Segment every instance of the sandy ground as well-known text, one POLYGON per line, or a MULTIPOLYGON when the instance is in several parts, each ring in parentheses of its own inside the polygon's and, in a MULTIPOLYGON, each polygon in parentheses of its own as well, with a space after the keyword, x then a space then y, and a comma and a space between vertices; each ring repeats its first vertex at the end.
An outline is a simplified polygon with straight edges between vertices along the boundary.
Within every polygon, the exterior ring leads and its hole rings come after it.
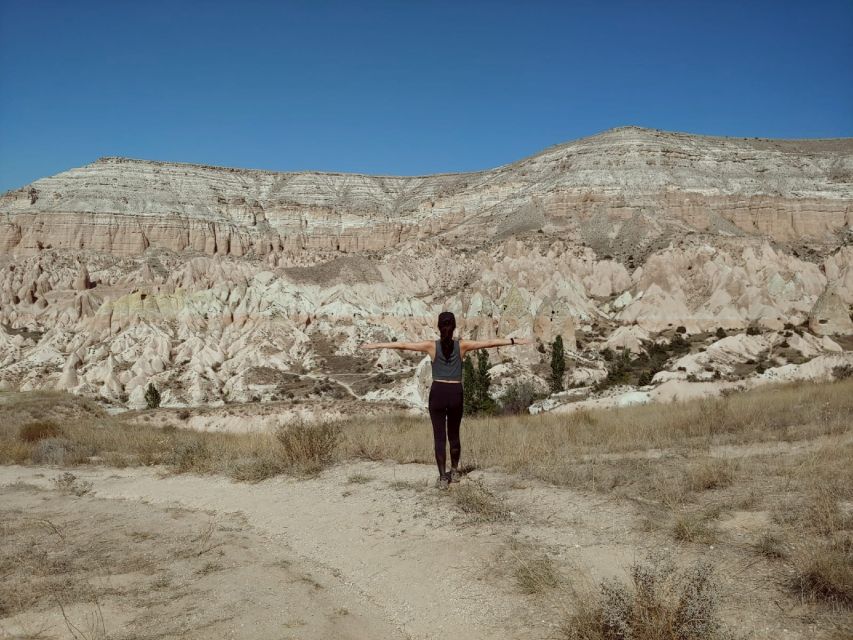
MULTIPOLYGON (((723 612, 735 629, 756 638, 808 638, 811 630, 792 612, 781 614, 765 573, 752 556, 699 545, 681 546, 641 526, 641 507, 631 502, 556 488, 496 472, 474 471, 463 482, 483 482, 504 501, 511 515, 501 522, 482 522, 458 509, 451 493, 431 488, 435 471, 428 465, 356 462, 335 466, 312 480, 277 477, 252 486, 216 476, 166 475, 160 468, 74 468, 79 482, 91 482, 91 491, 81 496, 60 492, 52 481, 63 469, 13 466, 0 467, 0 489, 4 554, 17 544, 21 559, 41 548, 40 559, 64 553, 92 568, 81 580, 92 593, 91 604, 67 606, 65 614, 76 627, 103 628, 104 633, 77 637, 143 638, 372 639, 461 637, 470 640, 503 638, 525 640, 554 638, 559 622, 571 604, 563 590, 530 595, 521 592, 513 575, 513 543, 527 542, 546 552, 569 580, 581 582, 622 575, 629 564, 652 550, 672 547, 680 558, 706 556, 719 568, 728 602, 736 592, 737 607, 723 612)), ((56 601, 62 602, 60 598, 44 599, 10 616, 0 611, 0 637, 74 637, 56 601)), ((722 526, 733 537, 765 523, 758 516, 736 512, 722 526)))

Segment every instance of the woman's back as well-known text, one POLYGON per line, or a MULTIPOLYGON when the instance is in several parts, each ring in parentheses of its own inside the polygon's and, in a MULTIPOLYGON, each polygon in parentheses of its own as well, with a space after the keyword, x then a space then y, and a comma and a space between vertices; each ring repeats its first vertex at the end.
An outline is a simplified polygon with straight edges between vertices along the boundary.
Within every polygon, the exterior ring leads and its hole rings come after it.
POLYGON ((432 380, 447 380, 457 382, 461 382, 462 378, 462 361, 460 350, 459 340, 453 340, 451 353, 449 357, 445 357, 440 340, 435 340, 435 357, 432 361, 432 380))

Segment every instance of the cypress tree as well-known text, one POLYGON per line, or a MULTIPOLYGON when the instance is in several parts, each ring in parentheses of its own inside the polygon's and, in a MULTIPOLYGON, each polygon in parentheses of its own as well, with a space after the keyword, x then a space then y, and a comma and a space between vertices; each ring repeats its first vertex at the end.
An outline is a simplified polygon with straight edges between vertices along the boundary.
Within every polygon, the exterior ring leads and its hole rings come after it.
POLYGON ((565 359, 563 341, 561 335, 557 335, 552 344, 551 367, 551 389, 553 393, 563 391, 563 379, 565 371, 565 359))

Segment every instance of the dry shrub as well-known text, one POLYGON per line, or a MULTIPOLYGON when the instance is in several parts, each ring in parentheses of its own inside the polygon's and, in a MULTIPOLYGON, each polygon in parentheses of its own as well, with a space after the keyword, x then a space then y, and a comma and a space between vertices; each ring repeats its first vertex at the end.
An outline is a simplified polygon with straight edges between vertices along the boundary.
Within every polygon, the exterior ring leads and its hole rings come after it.
POLYGON ((686 484, 692 491, 705 491, 729 487, 733 482, 737 465, 731 460, 707 458, 692 465, 687 470, 686 484))
POLYGON ((303 475, 312 475, 318 473, 332 463, 341 437, 341 429, 339 424, 331 422, 324 422, 317 424, 308 424, 297 422, 292 424, 283 426, 278 429, 276 436, 281 446, 281 458, 285 468, 303 475))
POLYGON ((853 609, 853 539, 850 535, 816 545, 809 545, 799 550, 792 560, 792 572, 788 581, 788 586, 802 597, 819 600, 853 609))
POLYGON ((230 477, 234 480, 255 483, 280 474, 284 470, 281 461, 270 456, 263 457, 253 457, 241 458, 233 461, 229 473, 230 477))
POLYGON ((62 429, 56 423, 49 421, 38 421, 27 423, 20 427, 18 436, 21 441, 31 443, 50 438, 59 438, 65 435, 62 429))
POLYGON ((598 592, 578 595, 576 611, 565 623, 562 629, 563 637, 575 640, 715 640, 730 637, 720 621, 718 612, 719 590, 710 565, 702 562, 679 572, 667 558, 654 558, 645 562, 633 564, 630 571, 631 580, 629 584, 614 580, 605 580, 600 584, 598 592))
POLYGON ((92 483, 87 481, 81 481, 74 473, 66 472, 52 479, 55 488, 62 493, 71 494, 80 497, 90 492, 92 488, 92 483))
POLYGON ((509 511, 503 501, 479 481, 471 481, 453 486, 452 495, 457 507, 463 512, 481 521, 493 521, 505 519, 509 516, 509 511))
POLYGON ((76 464, 83 461, 89 457, 83 447, 65 438, 50 438, 38 441, 32 449, 30 456, 33 463, 37 464, 60 465, 65 465, 76 464))

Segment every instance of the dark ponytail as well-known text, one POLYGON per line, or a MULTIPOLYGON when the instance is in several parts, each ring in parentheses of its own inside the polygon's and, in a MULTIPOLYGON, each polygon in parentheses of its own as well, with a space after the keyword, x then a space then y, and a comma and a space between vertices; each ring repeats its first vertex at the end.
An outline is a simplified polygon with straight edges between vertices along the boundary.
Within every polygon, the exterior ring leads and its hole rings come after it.
POLYGON ((438 320, 438 327, 441 337, 441 348, 445 359, 449 359, 453 352, 453 334, 456 327, 456 323, 454 313, 447 311, 439 313, 438 320))

